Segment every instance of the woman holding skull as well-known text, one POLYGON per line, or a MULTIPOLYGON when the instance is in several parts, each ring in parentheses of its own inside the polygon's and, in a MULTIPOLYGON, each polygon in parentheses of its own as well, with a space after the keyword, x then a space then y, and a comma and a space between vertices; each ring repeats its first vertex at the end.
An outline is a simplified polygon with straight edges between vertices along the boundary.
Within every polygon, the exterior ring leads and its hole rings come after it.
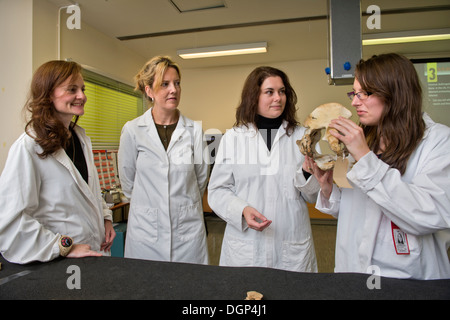
POLYGON ((335 271, 370 273, 373 266, 377 266, 382 276, 401 278, 430 279, 450 278, 450 264, 447 252, 450 242, 450 127, 433 122, 422 110, 422 97, 420 83, 413 64, 405 57, 395 54, 384 54, 360 61, 356 68, 353 91, 349 95, 359 117, 360 125, 341 117, 331 122, 331 134, 344 143, 355 162, 348 171, 347 178, 353 188, 338 188, 332 181, 332 171, 321 171, 311 159, 307 159, 320 183, 321 189, 316 206, 321 211, 332 215, 338 218, 335 271))

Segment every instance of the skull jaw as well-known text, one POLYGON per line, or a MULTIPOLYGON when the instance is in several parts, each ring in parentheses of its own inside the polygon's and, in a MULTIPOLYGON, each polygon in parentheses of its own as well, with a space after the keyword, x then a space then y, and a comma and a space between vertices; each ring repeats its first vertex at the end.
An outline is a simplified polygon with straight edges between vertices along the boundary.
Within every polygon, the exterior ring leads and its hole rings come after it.
POLYGON ((336 155, 324 154, 319 154, 316 150, 316 145, 321 137, 321 129, 314 129, 308 128, 301 140, 297 140, 296 142, 298 146, 301 153, 308 156, 314 160, 317 165, 321 170, 325 171, 333 169, 337 156, 342 156, 347 153, 346 149, 342 145, 339 140, 330 134, 328 129, 323 139, 327 141, 331 149, 336 155))
POLYGON ((317 154, 314 160, 317 165, 321 170, 326 171, 333 169, 334 167, 335 162, 337 158, 337 156, 333 155, 323 155, 317 154))

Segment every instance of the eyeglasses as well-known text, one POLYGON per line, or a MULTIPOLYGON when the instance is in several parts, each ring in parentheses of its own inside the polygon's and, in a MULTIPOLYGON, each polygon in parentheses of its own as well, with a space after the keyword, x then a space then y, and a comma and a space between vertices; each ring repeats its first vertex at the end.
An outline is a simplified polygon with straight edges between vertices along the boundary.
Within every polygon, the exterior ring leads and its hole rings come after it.
POLYGON ((359 100, 364 100, 368 98, 368 97, 373 94, 369 92, 357 92, 351 91, 353 92, 348 92, 347 95, 350 99, 351 100, 353 100, 355 96, 357 96, 359 100))

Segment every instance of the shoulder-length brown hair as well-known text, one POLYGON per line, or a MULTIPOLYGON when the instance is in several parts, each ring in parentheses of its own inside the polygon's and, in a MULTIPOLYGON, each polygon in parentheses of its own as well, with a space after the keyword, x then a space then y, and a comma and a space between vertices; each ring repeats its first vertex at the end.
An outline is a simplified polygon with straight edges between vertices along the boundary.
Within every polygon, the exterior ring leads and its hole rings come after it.
MULTIPOLYGON (((26 133, 32 137, 41 147, 43 151, 39 156, 44 158, 62 148, 66 147, 71 136, 70 131, 64 125, 58 116, 51 97, 55 89, 70 77, 75 80, 76 76, 81 75, 81 66, 75 62, 54 60, 47 62, 38 68, 33 76, 28 100, 24 108, 31 114, 30 119, 25 127, 26 133)), ((74 123, 78 120, 77 116, 74 123)))
POLYGON ((362 126, 370 149, 376 152, 380 146, 380 139, 382 136, 386 146, 380 158, 392 167, 397 168, 403 176, 405 172, 408 160, 424 135, 425 125, 422 116, 422 92, 419 79, 416 71, 410 60, 403 56, 393 53, 374 56, 366 61, 362 60, 356 65, 355 77, 360 82, 362 89, 375 95, 383 101, 384 107, 380 121, 377 126, 362 126))
POLYGON ((257 68, 252 71, 245 81, 241 96, 241 101, 236 111, 236 119, 235 126, 244 125, 248 127, 249 124, 256 122, 257 112, 261 86, 265 79, 269 77, 277 76, 281 78, 285 87, 286 99, 286 105, 282 115, 283 119, 287 121, 286 133, 290 135, 298 124, 296 117, 296 112, 297 96, 291 85, 287 75, 282 71, 272 67, 263 66, 257 68))

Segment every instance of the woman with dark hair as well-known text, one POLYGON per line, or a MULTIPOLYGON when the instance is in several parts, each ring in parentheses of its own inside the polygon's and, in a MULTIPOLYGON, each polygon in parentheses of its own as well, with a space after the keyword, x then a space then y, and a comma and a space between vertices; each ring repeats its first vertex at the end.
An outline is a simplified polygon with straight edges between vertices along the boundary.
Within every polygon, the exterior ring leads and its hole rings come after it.
POLYGON ((304 159, 295 142, 303 136, 305 128, 298 126, 295 118, 297 97, 285 73, 272 67, 258 67, 247 77, 242 93, 241 102, 236 111, 236 122, 233 129, 227 131, 220 142, 208 189, 208 201, 214 212, 227 222, 221 253, 220 264, 227 266, 257 266, 304 272, 317 272, 317 265, 306 201, 315 202, 319 188, 317 180, 307 172, 309 167, 303 165, 304 159))
POLYGON ((0 251, 6 260, 16 263, 28 263, 34 261, 49 261, 59 256, 76 257, 108 255, 115 235, 112 225, 112 216, 101 196, 101 191, 96 168, 94 164, 90 139, 86 135, 83 129, 76 125, 77 118, 84 114, 84 107, 86 99, 80 65, 74 62, 58 61, 50 61, 38 68, 32 79, 30 97, 25 107, 32 115, 26 126, 25 131, 11 147, 6 164, 0 179, 0 251))
POLYGON ((321 185, 321 191, 317 203, 317 208, 338 218, 335 272, 371 273, 374 265, 378 267, 382 276, 401 278, 429 279, 450 278, 450 265, 447 253, 450 243, 450 130, 447 126, 433 122, 422 110, 422 94, 419 80, 413 64, 405 57, 397 54, 383 54, 358 63, 356 70, 353 91, 349 95, 359 117, 359 125, 343 118, 333 121, 331 134, 344 143, 355 163, 350 166, 347 177, 353 188, 341 189, 332 184, 331 172, 323 172, 314 165, 313 170, 321 185))

